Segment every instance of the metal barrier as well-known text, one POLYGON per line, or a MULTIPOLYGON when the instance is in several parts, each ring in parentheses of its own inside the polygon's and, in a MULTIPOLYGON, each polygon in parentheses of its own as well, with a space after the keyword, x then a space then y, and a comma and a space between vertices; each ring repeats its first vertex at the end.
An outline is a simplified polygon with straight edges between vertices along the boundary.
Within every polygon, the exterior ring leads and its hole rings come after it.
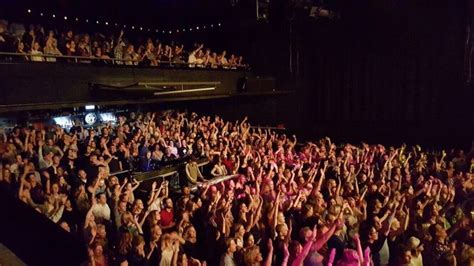
POLYGON ((173 68, 182 68, 201 69, 212 70, 216 69, 235 70, 248 70, 251 68, 247 65, 229 65, 217 64, 207 65, 177 61, 166 61, 156 60, 157 66, 139 64, 144 60, 127 59, 109 58, 78 56, 61 55, 41 54, 18 53, 6 52, 0 52, 0 61, 13 62, 51 63, 62 63, 85 64, 94 64, 93 62, 116 66, 129 66, 158 68, 162 67, 173 68), (46 60, 49 58, 54 58, 56 61, 46 60), (63 61, 55 59, 66 59, 63 61), (42 58, 39 60, 32 58, 42 58))

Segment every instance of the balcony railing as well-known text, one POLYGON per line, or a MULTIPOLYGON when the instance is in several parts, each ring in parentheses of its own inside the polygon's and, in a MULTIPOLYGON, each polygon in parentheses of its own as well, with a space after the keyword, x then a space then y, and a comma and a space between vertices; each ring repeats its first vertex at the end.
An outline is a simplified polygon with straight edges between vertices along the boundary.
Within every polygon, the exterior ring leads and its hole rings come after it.
POLYGON ((75 56, 63 55, 39 54, 20 53, 4 52, 0 52, 0 62, 12 62, 19 63, 17 62, 40 63, 54 63, 87 64, 103 66, 133 67, 160 68, 198 69, 215 70, 250 70, 249 65, 215 64, 208 64, 206 65, 198 63, 192 63, 177 61, 164 61, 158 60, 154 61, 157 65, 144 64, 144 60, 128 59, 119 59, 115 58, 75 56))

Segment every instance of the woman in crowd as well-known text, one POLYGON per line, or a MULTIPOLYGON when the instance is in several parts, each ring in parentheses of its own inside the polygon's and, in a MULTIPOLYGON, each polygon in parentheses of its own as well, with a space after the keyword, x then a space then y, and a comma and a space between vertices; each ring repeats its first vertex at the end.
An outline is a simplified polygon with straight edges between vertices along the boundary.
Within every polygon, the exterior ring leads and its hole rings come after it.
MULTIPOLYGON (((18 127, 6 134, 2 143, 0 187, 40 211, 67 231, 82 238, 89 249, 89 265, 365 265, 467 265, 474 264, 472 218, 468 203, 473 194, 473 168, 470 164, 474 155, 474 150, 467 154, 456 151, 427 153, 418 146, 387 147, 362 143, 361 147, 345 144, 338 147, 328 138, 298 145, 296 138, 266 130, 252 129, 246 118, 242 121, 228 122, 219 117, 200 117, 195 114, 165 111, 161 113, 135 114, 120 118, 116 125, 104 124, 99 132, 90 131, 86 134, 63 130, 56 126, 38 131, 18 127), (229 173, 231 179, 211 186, 200 182, 193 193, 186 186, 179 197, 172 192, 169 182, 154 182, 146 195, 137 194, 140 183, 133 179, 109 174, 112 155, 133 170, 141 167, 141 156, 159 151, 163 160, 173 164, 173 158, 187 159, 184 146, 194 158, 210 158, 210 166, 201 173, 206 179, 226 177, 229 173)), ((186 173, 184 169, 179 172, 184 178, 186 173)))

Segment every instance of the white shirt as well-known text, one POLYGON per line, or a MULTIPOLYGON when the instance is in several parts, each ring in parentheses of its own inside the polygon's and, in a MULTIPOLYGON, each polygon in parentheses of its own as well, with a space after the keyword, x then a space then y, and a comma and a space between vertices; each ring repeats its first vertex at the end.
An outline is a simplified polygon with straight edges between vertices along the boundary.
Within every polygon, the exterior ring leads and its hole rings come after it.
POLYGON ((106 204, 101 204, 99 203, 92 207, 92 213, 94 214, 95 218, 105 219, 106 220, 110 220, 110 217, 111 211, 108 205, 106 204))

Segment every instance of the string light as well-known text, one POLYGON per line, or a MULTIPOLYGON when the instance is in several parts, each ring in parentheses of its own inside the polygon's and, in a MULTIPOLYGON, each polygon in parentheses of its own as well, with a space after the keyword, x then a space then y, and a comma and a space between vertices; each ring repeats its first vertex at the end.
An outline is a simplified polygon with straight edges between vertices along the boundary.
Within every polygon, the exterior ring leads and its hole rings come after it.
MULTIPOLYGON (((191 27, 189 28, 189 32, 192 32, 193 30, 194 29, 198 31, 202 29, 213 28, 215 24, 212 24, 208 25, 196 26, 195 28, 191 27)), ((167 31, 170 35, 174 32, 178 33, 182 32, 186 32, 187 28, 183 28, 182 30, 178 29, 172 30, 174 29, 168 30, 163 30, 161 31, 164 35, 167 31)), ((141 31, 145 30, 149 32, 154 30, 153 29, 140 27, 136 27, 141 31)), ((32 14, 32 10, 31 9, 27 9, 27 14, 32 14)), ((216 24, 216 27, 221 27, 222 23, 220 22, 216 24)), ((120 23, 110 23, 110 25, 114 24, 116 27, 121 25, 118 24, 120 23)), ((79 22, 80 19, 76 16, 74 21, 79 22)), ((69 20, 68 16, 64 16, 63 19, 65 20, 69 20)), ((56 14, 51 14, 52 18, 56 18, 56 14)), ((89 23, 89 19, 84 19, 85 23, 89 23)), ((156 29, 155 28, 155 32, 159 34, 160 30, 156 29)), ((42 12, 38 14, 41 16, 46 15, 42 12)), ((100 20, 96 20, 96 24, 100 24, 100 20)), ((135 30, 135 26, 131 26, 131 30, 135 30)), ((103 23, 108 26, 109 22, 108 23, 107 21, 103 23)), ((127 25, 123 25, 123 29, 127 27, 127 25)))

